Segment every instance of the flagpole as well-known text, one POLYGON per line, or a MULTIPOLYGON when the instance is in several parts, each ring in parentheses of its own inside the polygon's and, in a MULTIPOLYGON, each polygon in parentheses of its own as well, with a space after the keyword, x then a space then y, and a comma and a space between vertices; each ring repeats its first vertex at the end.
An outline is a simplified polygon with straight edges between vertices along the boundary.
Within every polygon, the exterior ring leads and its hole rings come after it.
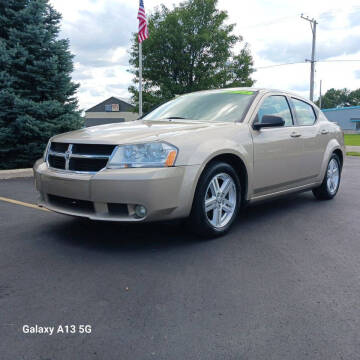
POLYGON ((139 115, 141 118, 142 114, 142 42, 140 42, 139 45, 139 115))
POLYGON ((146 17, 143 0, 139 0, 139 9, 137 19, 138 17, 139 23, 138 35, 139 47, 139 116, 141 117, 143 113, 142 108, 142 74, 142 66, 143 68, 142 59, 142 41, 143 41, 149 37, 146 17))

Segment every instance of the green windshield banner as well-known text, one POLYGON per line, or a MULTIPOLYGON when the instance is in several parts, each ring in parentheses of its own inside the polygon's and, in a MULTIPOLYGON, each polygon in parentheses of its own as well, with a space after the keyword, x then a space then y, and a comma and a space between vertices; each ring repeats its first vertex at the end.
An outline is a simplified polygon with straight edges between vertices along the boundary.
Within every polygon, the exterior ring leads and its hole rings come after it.
POLYGON ((233 91, 228 91, 227 93, 237 94, 250 95, 254 94, 254 92, 252 91, 239 90, 235 90, 233 91))

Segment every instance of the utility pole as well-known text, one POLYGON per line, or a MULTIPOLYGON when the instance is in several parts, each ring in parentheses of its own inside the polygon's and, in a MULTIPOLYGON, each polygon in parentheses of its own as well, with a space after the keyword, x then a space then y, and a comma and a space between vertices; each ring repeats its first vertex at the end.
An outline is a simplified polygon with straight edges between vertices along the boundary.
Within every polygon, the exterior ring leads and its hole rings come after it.
POLYGON ((320 80, 320 90, 319 103, 319 107, 321 110, 322 102, 322 80, 320 80))
POLYGON ((315 54, 316 34, 316 27, 318 23, 317 22, 314 18, 310 19, 307 15, 306 17, 302 14, 301 13, 301 18, 309 22, 310 24, 313 36, 312 41, 312 49, 311 60, 306 59, 305 61, 310 61, 311 63, 310 84, 310 100, 313 101, 314 93, 314 83, 315 63, 315 54))

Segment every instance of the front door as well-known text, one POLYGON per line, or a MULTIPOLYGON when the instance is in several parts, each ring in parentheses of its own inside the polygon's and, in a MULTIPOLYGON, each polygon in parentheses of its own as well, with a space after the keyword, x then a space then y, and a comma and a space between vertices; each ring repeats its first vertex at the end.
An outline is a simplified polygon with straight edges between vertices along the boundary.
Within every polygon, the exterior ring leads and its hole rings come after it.
POLYGON ((262 128, 258 130, 251 129, 253 139, 254 153, 254 159, 253 170, 254 168, 253 196, 255 197, 272 193, 294 187, 296 186, 299 178, 299 162, 301 158, 301 144, 298 140, 298 134, 294 128, 294 121, 287 97, 282 95, 269 95, 263 99, 260 105, 254 121, 261 122, 264 115, 273 115, 282 117, 285 122, 285 126, 272 128, 262 128))

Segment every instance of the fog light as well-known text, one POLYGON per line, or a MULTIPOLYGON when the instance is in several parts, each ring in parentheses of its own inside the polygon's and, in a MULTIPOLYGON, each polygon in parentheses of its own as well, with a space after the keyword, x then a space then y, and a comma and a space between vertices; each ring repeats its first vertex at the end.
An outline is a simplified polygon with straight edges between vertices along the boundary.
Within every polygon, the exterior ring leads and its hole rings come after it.
POLYGON ((136 205, 135 209, 135 213, 138 218, 142 218, 146 216, 147 212, 146 208, 142 205, 136 205))

